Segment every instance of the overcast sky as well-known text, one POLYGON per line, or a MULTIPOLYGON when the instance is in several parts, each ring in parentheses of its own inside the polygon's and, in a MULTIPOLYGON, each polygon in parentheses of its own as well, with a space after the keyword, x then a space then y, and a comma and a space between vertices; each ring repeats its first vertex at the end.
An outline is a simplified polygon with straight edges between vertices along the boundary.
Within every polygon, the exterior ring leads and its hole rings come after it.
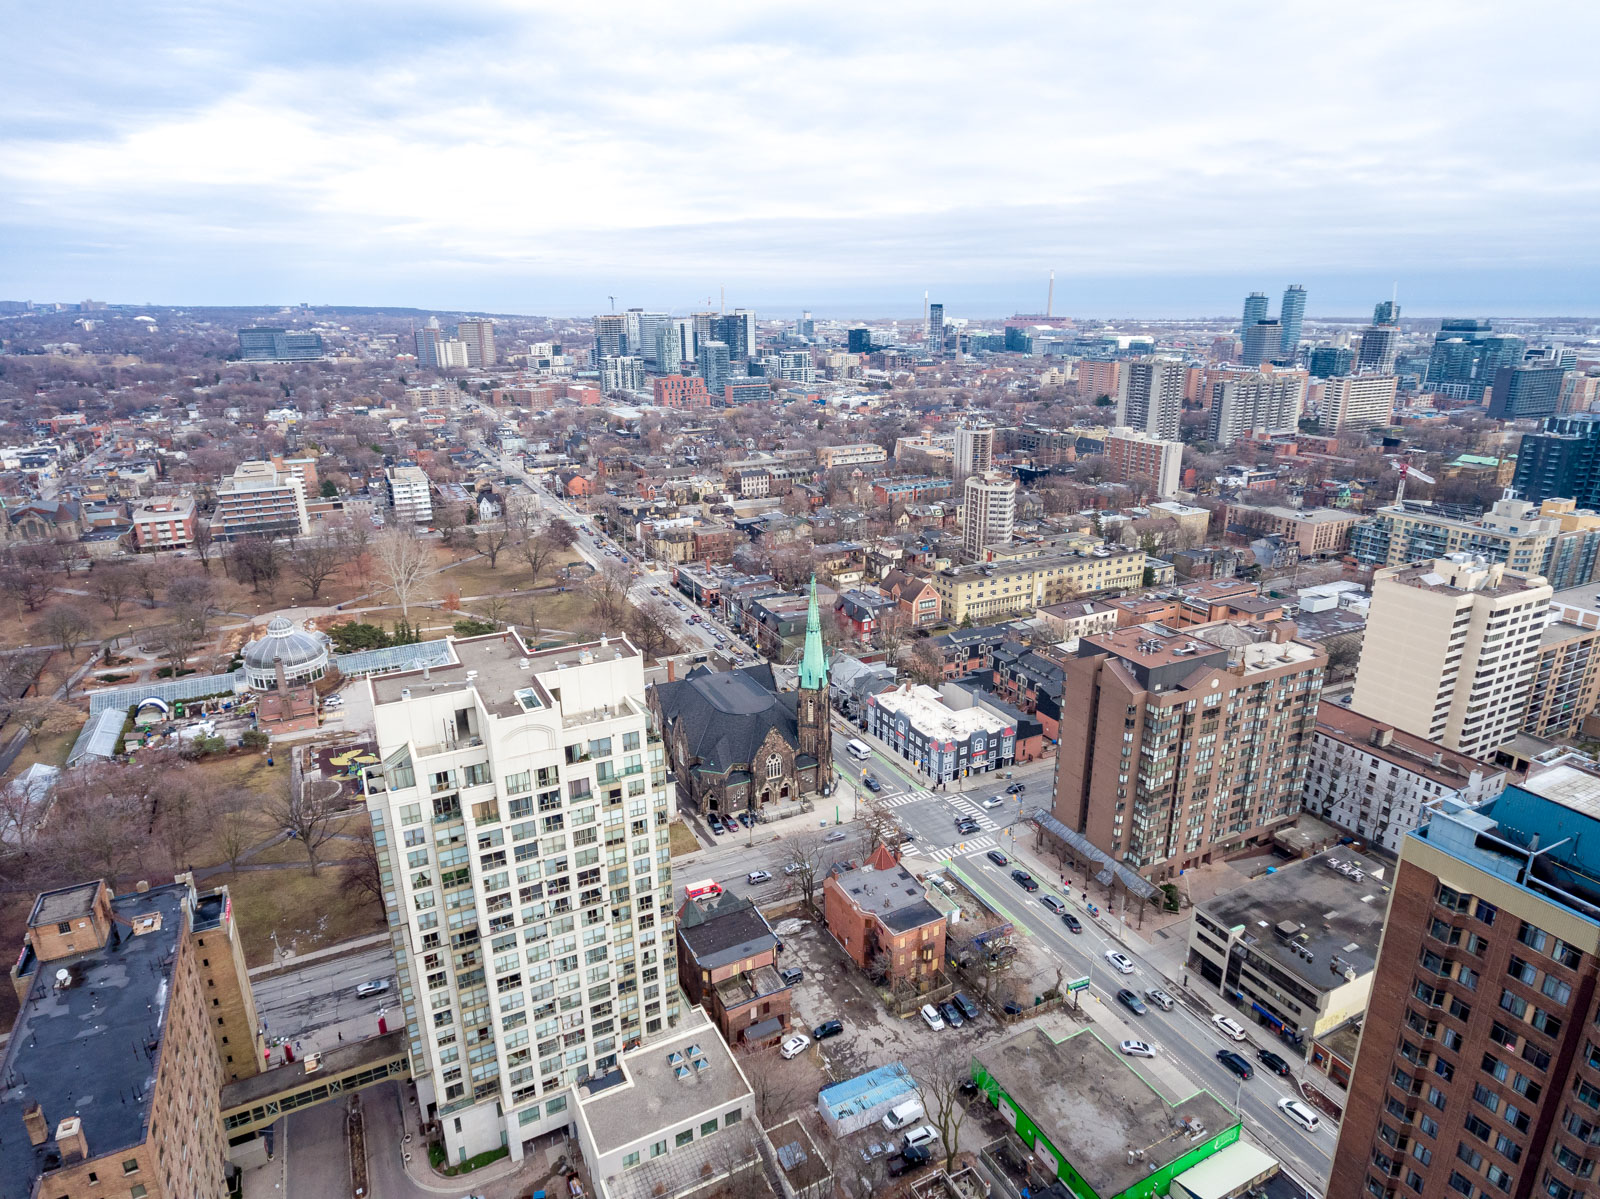
POLYGON ((329 302, 580 314, 633 304, 689 311, 717 294, 775 315, 805 306, 830 316, 919 313, 925 287, 956 316, 1043 310, 1047 272, 1057 270, 1057 312, 1115 316, 1235 312, 1244 291, 1306 284, 1310 317, 1366 313, 1397 282, 1408 314, 1600 313, 1600 154, 1594 61, 1600 5, 1574 3, 1069 3, 982 5, 631 3, 577 4, 221 3, 10 5, 0 69, 0 298, 219 303, 329 302))

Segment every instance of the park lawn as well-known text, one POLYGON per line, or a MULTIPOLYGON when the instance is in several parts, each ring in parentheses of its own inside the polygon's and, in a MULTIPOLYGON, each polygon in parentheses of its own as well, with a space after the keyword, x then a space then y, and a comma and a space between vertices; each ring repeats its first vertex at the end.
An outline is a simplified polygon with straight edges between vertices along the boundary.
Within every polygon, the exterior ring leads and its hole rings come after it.
MULTIPOLYGON (((441 596, 453 592, 465 596, 510 592, 514 589, 526 590, 534 580, 523 559, 509 548, 499 554, 497 567, 491 569, 487 559, 481 555, 449 566, 435 577, 436 589, 441 596)), ((557 554, 538 580, 539 586, 560 581, 562 569, 571 563, 582 561, 574 550, 557 554)))
POLYGON ((670 850, 670 855, 676 857, 688 854, 701 848, 699 841, 681 819, 672 821, 669 826, 670 850))
MULTIPOLYGON (((223 755, 189 764, 187 769, 204 772, 208 793, 220 796, 225 792, 236 788, 246 793, 246 804, 241 810, 249 826, 251 844, 257 843, 277 831, 277 825, 264 813, 265 804, 287 781, 290 775, 287 755, 274 755, 274 766, 267 766, 267 756, 257 751, 244 751, 237 754, 223 755)), ((189 859, 199 868, 225 864, 226 852, 222 846, 222 826, 220 820, 196 846, 189 859)))
MULTIPOLYGON (((335 835, 319 845, 319 863, 354 856, 354 845, 344 837, 365 837, 369 826, 369 817, 362 809, 335 820, 332 825, 335 835)), ((307 864, 307 856, 299 840, 290 838, 249 857, 249 864, 286 863, 302 865, 307 864)), ((280 831, 274 824, 264 819, 263 839, 280 831)))
POLYGON ((315 876, 307 869, 249 870, 209 877, 203 886, 228 885, 233 902, 235 918, 248 966, 264 965, 273 961, 273 932, 281 949, 303 953, 383 930, 385 921, 377 903, 354 894, 343 884, 340 867, 323 866, 315 876))
POLYGON ((79 727, 53 735, 40 736, 36 747, 32 741, 25 742, 22 749, 8 771, 4 775, 5 781, 14 778, 36 762, 59 767, 65 765, 66 758, 81 729, 81 724, 79 727))

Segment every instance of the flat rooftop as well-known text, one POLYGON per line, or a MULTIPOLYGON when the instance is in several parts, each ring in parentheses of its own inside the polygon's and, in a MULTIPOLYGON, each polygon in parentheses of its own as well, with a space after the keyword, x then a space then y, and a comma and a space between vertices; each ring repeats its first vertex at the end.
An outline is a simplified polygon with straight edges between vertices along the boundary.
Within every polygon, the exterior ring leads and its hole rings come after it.
MULTIPOLYGON (((30 1181, 60 1164, 53 1131, 68 1116, 80 1117, 91 1158, 135 1147, 145 1140, 161 1053, 164 1048, 173 969, 180 938, 184 935, 189 888, 178 883, 113 898, 112 909, 118 920, 105 947, 38 964, 0 1063, 0 1192, 9 1197, 31 1194, 30 1181), (22 1113, 33 1103, 40 1104, 53 1138, 37 1148, 30 1144, 22 1113), (160 926, 138 935, 119 921, 158 915, 160 926), (70 971, 70 986, 57 986, 58 971, 70 971)), ((58 896, 83 890, 77 887, 49 894, 58 896)))
POLYGON ((410 695, 436 694, 442 691, 463 691, 475 686, 486 708, 497 717, 513 717, 530 710, 554 708, 554 700, 535 676, 564 668, 639 655, 626 637, 603 638, 599 641, 532 652, 515 632, 509 630, 474 638, 447 639, 456 661, 447 664, 372 677, 376 704, 398 702, 410 695), (533 691, 533 708, 517 698, 516 692, 533 691))
POLYGON ((1036 1026, 975 1052, 977 1060, 1098 1194, 1119 1194, 1148 1176, 1153 1168, 1171 1163, 1238 1121, 1239 1117, 1204 1089, 1173 1105, 1163 1098, 1111 1047, 1087 1028, 1057 1043, 1036 1026), (1146 1160, 1129 1163, 1128 1150, 1145 1149, 1146 1160))
POLYGON ((1486 778, 1502 772, 1500 767, 1442 747, 1424 738, 1399 729, 1337 703, 1324 700, 1318 706, 1315 729, 1318 735, 1382 759, 1445 787, 1458 789, 1468 784, 1473 771, 1481 772, 1486 778), (1387 745, 1374 744, 1374 735, 1390 739, 1387 745))
POLYGON ((1388 902, 1390 868, 1384 863, 1342 846, 1301 861, 1290 863, 1235 890, 1195 906, 1199 912, 1224 929, 1241 929, 1240 938, 1252 951, 1297 978, 1317 993, 1344 985, 1343 967, 1365 975, 1374 968, 1388 902), (1297 945, 1313 955, 1309 962, 1295 950, 1297 945))
POLYGON ((901 687, 882 692, 873 697, 873 701, 888 712, 904 713, 916 727, 926 733, 962 740, 978 731, 998 737, 1010 726, 994 714, 980 708, 952 709, 947 706, 938 692, 923 684, 908 684, 901 687))
POLYGON ((892 869, 861 868, 840 873, 833 880, 856 907, 875 916, 887 927, 896 932, 902 932, 942 919, 942 914, 929 903, 922 885, 903 867, 897 865, 892 869))
POLYGON ((90 915, 101 885, 100 880, 97 880, 41 893, 37 898, 28 921, 29 927, 65 922, 90 915))

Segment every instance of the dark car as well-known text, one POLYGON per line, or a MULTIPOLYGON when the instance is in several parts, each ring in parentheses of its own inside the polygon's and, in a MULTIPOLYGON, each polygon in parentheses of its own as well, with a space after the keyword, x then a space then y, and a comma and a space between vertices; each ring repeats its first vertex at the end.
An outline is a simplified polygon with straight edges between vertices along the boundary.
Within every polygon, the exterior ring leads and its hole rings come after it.
POLYGON ((841 1021, 835 1019, 825 1021, 814 1028, 812 1034, 814 1040, 819 1041, 842 1034, 843 1026, 841 1021))
POLYGON ((947 1001, 939 1005, 939 1011, 947 1027, 954 1028, 961 1027, 965 1022, 962 1012, 952 1003, 947 1001))
POLYGON ((999 866, 1003 867, 1007 866, 1009 861, 1006 855, 1002 852, 998 850, 991 850, 986 855, 989 860, 999 866))
POLYGON ((979 831, 980 827, 976 821, 965 820, 956 822, 956 828, 959 833, 968 835, 973 834, 979 831))
POLYGON ((712 831, 717 834, 723 834, 725 830, 721 821, 717 816, 709 816, 707 822, 712 831))
POLYGON ((1006 788, 1007 794, 1023 794, 1026 790, 1026 784, 1019 782, 1015 782, 1006 788))
POLYGON ((1268 1050, 1258 1050, 1257 1058, 1267 1068, 1279 1076, 1288 1076, 1292 1072, 1289 1063, 1278 1055, 1268 1050))
POLYGON ((956 993, 952 998, 952 1002, 957 1006, 968 1021, 976 1021, 979 1016, 979 1008, 970 998, 963 993, 956 993))
POLYGON ((923 1166, 931 1160, 932 1154, 928 1147, 924 1146, 908 1147, 901 1152, 887 1159, 886 1167, 889 1177, 898 1177, 913 1169, 923 1166))
POLYGON ((1074 915, 1069 912, 1062 913, 1062 922, 1072 933, 1077 934, 1082 933, 1082 927, 1081 923, 1074 915))
POLYGON ((1146 1014, 1148 1009, 1136 992, 1126 988, 1121 988, 1117 993, 1116 999, 1135 1014, 1141 1016, 1146 1014))
POLYGON ((1250 1080, 1253 1076, 1253 1069, 1249 1062, 1239 1054, 1230 1050, 1219 1050, 1215 1055, 1216 1059, 1228 1069, 1244 1080, 1250 1080))
POLYGON ((869 774, 863 778, 863 785, 871 792, 876 793, 881 790, 881 784, 875 775, 869 774))
POLYGON ((1015 868, 1011 873, 1013 879, 1027 892, 1033 892, 1038 889, 1038 885, 1028 872, 1015 868))

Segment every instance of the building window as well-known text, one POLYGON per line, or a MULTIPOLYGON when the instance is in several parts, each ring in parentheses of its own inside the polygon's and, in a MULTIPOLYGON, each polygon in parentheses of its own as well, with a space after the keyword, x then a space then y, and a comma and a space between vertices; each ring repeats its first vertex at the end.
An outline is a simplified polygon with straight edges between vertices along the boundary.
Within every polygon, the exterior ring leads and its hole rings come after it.
POLYGON ((634 1168, 639 1164, 641 1155, 638 1151, 634 1151, 625 1155, 622 1162, 624 1170, 634 1168))
POLYGON ((681 1132, 676 1135, 675 1142, 675 1147, 683 1147, 691 1143, 693 1139, 693 1130, 689 1129, 681 1132))
POLYGON ((776 754, 771 754, 767 760, 766 767, 766 777, 770 780, 774 780, 779 779, 782 775, 782 760, 780 756, 776 754))
POLYGON ((126 1159, 121 1163, 123 1172, 125 1176, 134 1174, 138 1172, 140 1167, 137 1158, 133 1159, 126 1159))

